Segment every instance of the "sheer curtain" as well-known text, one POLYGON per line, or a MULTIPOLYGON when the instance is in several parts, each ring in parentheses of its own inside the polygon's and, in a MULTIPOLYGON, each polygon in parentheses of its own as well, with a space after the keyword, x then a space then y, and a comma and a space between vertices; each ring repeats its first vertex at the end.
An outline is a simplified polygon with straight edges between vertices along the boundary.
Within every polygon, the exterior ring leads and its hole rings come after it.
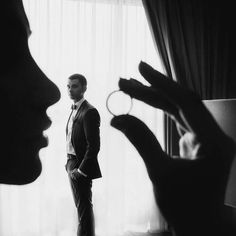
MULTIPOLYGON (((101 115, 101 150, 98 156, 104 178, 93 181, 93 197, 97 235, 108 236, 122 235, 125 231, 145 232, 163 230, 166 226, 165 222, 158 211, 153 199, 152 188, 141 159, 136 151, 123 135, 109 125, 111 116, 106 109, 106 98, 109 92, 118 88, 117 83, 120 76, 125 78, 134 77, 145 83, 137 71, 139 60, 144 60, 160 70, 162 70, 160 61, 154 47, 141 1, 128 1, 120 0, 110 1, 28 0, 24 0, 24 5, 31 27, 30 48, 33 56, 46 75, 59 86, 62 96, 60 101, 47 111, 54 124, 46 132, 49 138, 49 146, 39 152, 44 170, 41 175, 34 183, 23 186, 0 185, 0 236, 62 236, 75 235, 77 216, 64 166, 66 161, 65 140, 65 126, 70 110, 71 102, 68 98, 66 88, 67 77, 73 73, 81 73, 85 75, 88 81, 88 89, 85 96, 88 101, 98 108, 101 115)), ((131 113, 145 121, 150 128, 157 136, 163 146, 163 122, 162 112, 149 107, 135 100, 131 113)), ((125 105, 121 99, 120 106, 125 105)))

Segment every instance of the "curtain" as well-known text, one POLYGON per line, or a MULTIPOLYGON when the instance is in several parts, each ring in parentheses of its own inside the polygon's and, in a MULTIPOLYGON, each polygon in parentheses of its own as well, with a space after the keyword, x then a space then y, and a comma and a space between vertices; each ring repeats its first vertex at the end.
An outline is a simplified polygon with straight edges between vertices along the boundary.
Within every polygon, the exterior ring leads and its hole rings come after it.
POLYGON ((199 0, 184 1, 182 0, 143 0, 147 16, 154 39, 166 70, 167 74, 188 88, 193 90, 199 94, 202 99, 211 99, 232 98, 236 96, 235 66, 233 64, 235 53, 235 41, 234 30, 232 26, 235 18, 231 1, 222 2, 199 0))
MULTIPOLYGON (((233 5, 234 1, 223 1, 195 0, 188 1, 178 0, 143 0, 145 11, 156 48, 159 53, 167 75, 171 78, 177 81, 182 85, 198 93, 202 99, 228 99, 236 97, 236 68, 234 64, 236 51, 236 37, 234 25, 235 19, 235 9, 233 5)), ((165 116, 165 149, 171 155, 178 155, 178 135, 174 124, 168 116, 165 116)), ((226 204, 230 204, 226 195, 226 204)))
MULTIPOLYGON (((161 61, 167 75, 184 86, 196 92, 203 99, 211 99, 236 98, 236 68, 233 63, 236 51, 236 40, 233 25, 235 18, 235 14, 232 0, 223 2, 219 1, 197 0, 183 1, 185 0, 143 0, 143 4, 157 52, 160 54, 161 61)), ((165 150, 171 155, 178 155, 178 136, 174 122, 169 117, 165 115, 165 130, 164 134, 165 144, 165 150)))
MULTIPOLYGON (((146 61, 162 71, 161 62, 155 50, 141 1, 98 1, 94 0, 86 1, 52 0, 24 0, 24 5, 32 30, 32 34, 29 40, 31 53, 39 65, 46 74, 60 89, 62 96, 61 100, 47 111, 53 122, 52 126, 45 132, 49 138, 49 146, 39 151, 43 167, 42 175, 33 183, 23 186, 16 186, 0 185, 0 236, 62 236, 75 235, 76 231, 77 217, 69 184, 64 166, 66 161, 65 140, 65 126, 69 115, 71 102, 68 97, 66 88, 67 78, 73 73, 80 73, 85 75, 88 81, 88 87, 85 98, 99 110, 101 117, 101 149, 98 157, 102 172, 103 178, 93 181, 93 198, 97 235, 108 236, 121 235, 128 231, 137 232, 153 232, 165 230, 166 224, 154 202, 152 188, 143 163, 137 152, 122 134, 109 125, 111 116, 106 109, 106 98, 110 92, 118 88, 118 80, 120 76, 125 78, 134 77, 145 83, 138 72, 138 64, 140 60, 146 61)), ((131 113, 143 120, 156 135, 163 146, 163 119, 162 112, 144 105, 140 102, 134 101, 131 113)), ((120 105, 125 107, 126 103, 121 100, 120 105)))

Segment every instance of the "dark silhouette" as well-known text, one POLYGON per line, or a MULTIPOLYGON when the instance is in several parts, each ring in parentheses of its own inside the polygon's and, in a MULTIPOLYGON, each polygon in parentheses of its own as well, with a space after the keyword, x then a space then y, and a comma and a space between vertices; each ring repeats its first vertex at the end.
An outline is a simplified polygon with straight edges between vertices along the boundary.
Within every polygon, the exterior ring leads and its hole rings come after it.
POLYGON ((39 150, 48 144, 47 140, 43 135, 43 131, 49 127, 51 122, 46 113, 47 108, 58 101, 60 97, 60 93, 55 84, 50 81, 37 65, 30 53, 28 45, 28 39, 31 33, 29 23, 23 7, 22 0, 4 0, 1 4, 0 24, 1 32, 0 42, 1 62, 0 74, 1 82, 0 92, 1 120, 1 148, 0 171, 0 183, 9 184, 26 184, 35 180, 41 174, 41 163, 38 154, 39 150))
POLYGON ((93 210, 92 201, 92 179, 99 178, 101 177, 101 173, 98 162, 97 157, 100 147, 100 117, 98 111, 84 99, 84 94, 87 88, 87 82, 85 77, 79 74, 75 74, 69 77, 67 86, 69 95, 74 102, 70 116, 66 127, 67 141, 67 160, 66 169, 68 173, 75 204, 77 208, 79 225, 78 225, 77 236, 95 236, 95 231, 93 210))
POLYGON ((236 234, 232 218, 228 217, 228 207, 224 205, 226 187, 231 164, 235 154, 235 142, 223 132, 215 121, 198 96, 194 93, 182 87, 177 83, 160 73, 144 62, 140 62, 139 69, 141 74, 150 84, 150 86, 146 86, 134 79, 120 79, 119 86, 122 91, 134 98, 142 101, 156 108, 161 109, 166 112, 175 120, 181 137, 179 142, 180 148, 180 156, 174 158, 166 154, 162 149, 157 139, 144 123, 135 117, 130 115, 125 115, 115 116, 111 121, 111 125, 122 132, 136 148, 144 162, 149 176, 152 183, 156 201, 161 211, 172 229, 174 235, 181 236, 218 236, 223 235, 232 236, 236 234))

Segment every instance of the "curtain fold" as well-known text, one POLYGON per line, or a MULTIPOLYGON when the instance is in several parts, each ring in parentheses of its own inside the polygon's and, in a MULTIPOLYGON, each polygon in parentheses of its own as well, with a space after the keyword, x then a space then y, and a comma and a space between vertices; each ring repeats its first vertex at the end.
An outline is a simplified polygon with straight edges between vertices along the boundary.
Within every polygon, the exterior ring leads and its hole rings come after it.
MULTIPOLYGON (((98 158, 102 170, 103 178, 93 181, 93 198, 96 226, 96 232, 98 236, 111 236, 124 235, 125 231, 142 232, 155 232, 165 230, 166 224, 158 210, 153 197, 152 187, 141 158, 132 145, 122 134, 110 126, 111 116, 106 109, 106 99, 109 93, 118 88, 118 81, 120 76, 126 78, 133 77, 145 82, 138 72, 138 65, 141 60, 146 61, 162 71, 161 62, 156 54, 141 1, 131 1, 117 0, 113 1, 101 0, 78 1, 60 0, 23 0, 32 31, 32 35, 29 40, 31 53, 38 64, 49 78, 59 87, 62 96, 61 100, 47 111, 53 122, 51 128, 45 132, 49 138, 49 146, 39 152, 43 167, 42 175, 32 184, 25 186, 0 186, 0 236, 67 236, 76 234, 77 215, 64 166, 66 161, 65 136, 65 127, 70 111, 71 102, 68 97, 66 86, 68 76, 74 73, 80 73, 85 75, 88 81, 88 87, 85 98, 99 110, 101 117, 101 148, 98 158)), ((145 105, 138 101, 134 101, 131 113, 144 121, 155 134, 162 145, 163 143, 163 125, 162 112, 145 105)), ((127 104, 121 99, 119 104, 124 108, 127 104)))
POLYGON ((235 39, 233 26, 234 16, 232 1, 218 2, 214 1, 196 0, 187 1, 179 0, 143 0, 143 2, 150 27, 154 37, 155 42, 166 70, 167 75, 176 80, 184 86, 197 92, 202 99, 209 99, 232 98, 236 96, 235 67, 232 62, 235 56, 235 39))
POLYGON ((167 75, 171 78, 173 78, 172 74, 173 70, 171 68, 171 62, 169 56, 168 38, 166 26, 166 20, 165 1, 161 2, 161 1, 157 3, 158 2, 152 1, 147 1, 143 0, 144 10, 145 8, 146 15, 154 41, 155 46, 164 66, 167 75))
MULTIPOLYGON (((235 13, 234 1, 188 0, 190 1, 178 0, 143 0, 143 4, 155 45, 165 68, 165 73, 171 78, 179 82, 181 85, 194 91, 203 99, 227 99, 236 98, 236 67, 234 64, 236 52, 236 36, 234 24, 236 16, 235 13)), ((174 122, 165 114, 165 148, 168 154, 173 155, 179 155, 178 144, 178 136, 174 122)), ((226 204, 229 204, 229 202, 226 195, 226 204)))
MULTIPOLYGON (((142 0, 149 25, 157 51, 162 61, 163 66, 167 75, 174 80, 179 82, 181 85, 194 91, 203 99, 213 99, 236 98, 236 67, 234 64, 234 59, 236 52, 236 36, 234 27, 235 15, 233 1, 228 1, 192 0, 187 1, 181 0, 142 0)), ((179 137, 174 123, 169 116, 165 114, 164 127, 165 150, 171 155, 179 155, 178 138, 179 137)))

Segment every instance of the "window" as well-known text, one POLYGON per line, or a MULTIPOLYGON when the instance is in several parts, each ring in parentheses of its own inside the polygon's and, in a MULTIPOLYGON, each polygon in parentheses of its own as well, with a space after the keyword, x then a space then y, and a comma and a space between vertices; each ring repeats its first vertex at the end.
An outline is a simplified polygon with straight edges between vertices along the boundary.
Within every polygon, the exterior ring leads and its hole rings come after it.
MULTIPOLYGON (((65 126, 69 115, 71 102, 67 96, 66 85, 68 76, 74 73, 80 73, 85 75, 88 81, 88 89, 84 97, 99 110, 101 117, 101 150, 99 154, 99 160, 103 175, 103 178, 93 181, 93 197, 97 235, 113 236, 126 231, 144 232, 150 230, 162 230, 166 222, 153 210, 155 206, 150 182, 147 176, 143 162, 134 148, 123 135, 109 125, 111 116, 106 109, 106 98, 109 93, 118 88, 118 80, 120 76, 126 78, 133 77, 145 83, 138 72, 138 64, 142 59, 161 71, 160 60, 154 47, 141 0, 129 1, 122 0, 108 1, 42 0, 24 0, 25 9, 31 26, 30 48, 33 56, 38 64, 49 78, 59 87, 63 98, 47 111, 53 122, 51 128, 46 132, 49 137, 49 147, 40 151, 43 167, 43 171, 38 180, 28 186, 0 186, 1 202, 0 235, 51 236, 73 235, 76 230, 76 213, 66 173, 64 167, 66 161, 65 140, 65 126)), ((163 130, 162 113, 135 100, 131 113, 144 121, 157 136, 163 146, 163 130)))

